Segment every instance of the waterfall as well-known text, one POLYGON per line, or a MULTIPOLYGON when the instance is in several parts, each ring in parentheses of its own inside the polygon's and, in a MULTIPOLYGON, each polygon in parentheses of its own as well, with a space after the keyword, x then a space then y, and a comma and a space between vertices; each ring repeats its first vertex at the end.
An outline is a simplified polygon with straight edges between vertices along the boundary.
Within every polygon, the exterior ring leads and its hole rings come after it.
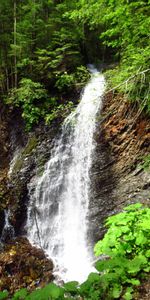
POLYGON ((10 211, 8 210, 4 210, 5 217, 5 221, 1 236, 1 242, 6 242, 12 239, 13 237, 14 239, 15 233, 13 226, 10 224, 9 219, 10 215, 10 211))
POLYGON ((77 280, 81 282, 84 281, 91 270, 91 264, 92 256, 90 246, 90 242, 87 235, 88 227, 88 210, 90 190, 90 178, 89 173, 92 161, 92 154, 95 146, 93 139, 96 123, 96 116, 102 105, 102 97, 105 87, 105 83, 103 75, 99 73, 96 69, 91 68, 91 79, 83 91, 81 100, 77 108, 67 117, 62 126, 62 132, 60 138, 56 139, 54 145, 49 162, 45 165, 45 170, 42 176, 29 184, 30 203, 28 208, 27 235, 31 242, 42 247, 58 267, 58 273, 64 281, 77 280))
POLYGON ((8 178, 11 179, 11 176, 13 172, 14 168, 15 165, 18 159, 21 152, 21 148, 18 147, 15 151, 12 159, 9 166, 8 174, 8 178))

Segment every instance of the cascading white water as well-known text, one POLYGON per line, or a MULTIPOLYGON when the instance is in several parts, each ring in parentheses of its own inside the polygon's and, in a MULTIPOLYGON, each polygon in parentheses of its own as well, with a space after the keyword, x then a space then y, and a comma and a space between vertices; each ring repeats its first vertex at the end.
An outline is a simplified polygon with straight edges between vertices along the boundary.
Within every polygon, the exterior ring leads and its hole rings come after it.
POLYGON ((5 221, 1 236, 1 240, 0 241, 3 242, 7 242, 5 241, 12 239, 13 237, 14 239, 15 233, 13 226, 10 224, 9 219, 10 215, 10 211, 8 210, 4 210, 5 217, 5 221))
POLYGON ((28 211, 27 230, 27 234, 29 239, 32 243, 37 244, 42 247, 53 260, 58 267, 58 273, 64 281, 76 280, 81 281, 85 280, 91 269, 91 263, 92 257, 89 245, 89 241, 87 236, 88 224, 88 212, 90 179, 89 175, 92 159, 92 153, 94 148, 93 135, 95 129, 96 119, 96 115, 102 104, 102 97, 105 87, 105 81, 103 75, 93 68, 91 70, 92 76, 90 81, 85 88, 80 103, 74 112, 67 117, 62 127, 62 133, 60 138, 56 140, 49 162, 47 163, 42 177, 35 180, 29 185, 30 203, 28 211))

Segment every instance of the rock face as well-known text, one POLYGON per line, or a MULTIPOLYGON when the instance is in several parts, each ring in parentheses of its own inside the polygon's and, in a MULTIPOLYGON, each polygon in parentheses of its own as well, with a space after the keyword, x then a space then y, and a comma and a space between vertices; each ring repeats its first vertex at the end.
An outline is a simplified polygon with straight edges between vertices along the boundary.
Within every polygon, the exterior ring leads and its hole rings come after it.
POLYGON ((51 149, 53 146, 53 142, 54 138, 59 132, 60 128, 60 124, 56 122, 51 127, 42 125, 37 128, 33 132, 29 134, 27 142, 25 146, 20 150, 11 173, 9 181, 10 183, 9 189, 12 195, 13 200, 11 203, 11 208, 12 216, 11 221, 14 226, 16 235, 25 234, 24 227, 26 219, 27 207, 29 199, 28 190, 28 184, 32 178, 36 175, 41 175, 44 169, 44 164, 49 160, 50 156, 51 149))
POLYGON ((7 205, 8 200, 7 185, 7 176, 8 160, 10 144, 9 136, 8 123, 8 114, 10 113, 6 113, 5 109, 1 102, 0 103, 0 135, 1 139, 0 144, 0 235, 1 235, 5 220, 4 219, 4 210, 7 205))
MULTIPOLYGON (((122 95, 115 96, 110 93, 105 96, 102 115, 97 117, 97 129, 94 138, 96 143, 95 154, 93 157, 93 163, 91 171, 91 196, 89 214, 91 233, 94 242, 101 237, 101 232, 98 228, 103 225, 103 220, 109 215, 121 209, 123 205, 138 201, 147 202, 150 198, 150 179, 149 172, 144 171, 139 165, 142 161, 142 157, 149 153, 150 149, 150 127, 148 117, 124 99, 122 95)), ((16 112, 5 113, 1 116, 0 131, 2 137, 1 150, 0 181, 0 187, 1 207, 0 211, 1 217, 1 229, 4 224, 4 216, 3 209, 8 207, 11 212, 10 217, 10 222, 14 227, 16 235, 24 233, 24 226, 26 219, 26 215, 28 200, 28 184, 35 175, 42 174, 45 162, 49 160, 54 138, 60 133, 60 127, 62 120, 57 120, 50 126, 45 126, 41 124, 29 134, 25 133, 19 115, 16 116, 16 112), (15 161, 11 172, 7 177, 8 165, 17 149, 15 161)))
POLYGON ((23 123, 19 112, 10 110, 7 108, 1 105, 0 116, 0 133, 1 137, 0 150, 0 237, 2 238, 0 242, 0 290, 6 289, 11 293, 20 288, 25 287, 32 289, 38 286, 42 286, 53 279, 52 271, 53 269, 53 265, 51 260, 46 258, 44 252, 41 250, 31 246, 29 242, 24 238, 16 238, 24 233, 24 229, 28 200, 28 190, 27 186, 32 176, 34 176, 36 171, 42 172, 43 166, 48 159, 54 136, 58 133, 60 127, 58 121, 55 122, 53 126, 45 126, 41 124, 38 128, 35 128, 33 132, 29 134, 25 132, 23 123), (9 212, 8 216, 9 228, 4 232, 6 221, 6 212, 9 212), (14 232, 15 238, 11 239, 8 230, 11 228, 14 232), (12 160, 14 164, 10 164, 12 160))
MULTIPOLYGON (((96 144, 91 171, 91 195, 89 211, 89 219, 90 227, 89 234, 94 243, 104 235, 104 228, 103 223, 106 217, 121 210, 123 206, 131 203, 138 202, 149 203, 150 197, 150 173, 140 166, 145 155, 150 153, 150 124, 149 119, 146 115, 124 99, 122 95, 114 95, 110 93, 104 96, 104 104, 101 116, 97 115, 97 129, 94 137, 96 144)), ((4 108, 1 106, 0 123, 0 133, 1 137, 0 154, 0 235, 5 223, 4 209, 10 209, 9 223, 14 227, 16 237, 25 233, 25 226, 27 207, 29 199, 28 192, 28 184, 35 175, 42 174, 45 162, 49 161, 50 155, 50 151, 53 146, 54 137, 60 134, 60 127, 62 120, 57 120, 50 126, 45 126, 41 124, 29 134, 25 133, 24 128, 19 115, 11 112, 6 113, 4 108), (15 153, 16 155, 13 167, 8 177, 9 164, 15 153)), ((6 277, 8 276, 11 291, 15 289, 13 281, 18 275, 20 282, 17 286, 23 286, 24 276, 26 276, 29 286, 35 280, 34 287, 45 271, 43 271, 30 279, 32 271, 26 266, 22 267, 28 271, 26 275, 21 275, 17 266, 14 262, 18 256, 15 258, 18 242, 25 251, 24 261, 28 256, 28 252, 36 251, 34 247, 33 251, 27 240, 16 240, 12 245, 5 248, 0 257, 1 261, 7 256, 9 261, 7 268, 4 263, 0 271, 5 275, 1 284, 1 289, 6 287, 6 277), (14 253, 12 259, 8 252, 14 253)), ((35 255, 33 255, 33 261, 30 263, 35 263, 35 255)), ((49 272, 48 280, 53 277, 49 272)))
POLYGON ((95 137, 97 145, 95 151, 95 155, 91 172, 91 177, 92 181, 91 188, 91 199, 90 210, 91 226, 93 233, 93 237, 94 241, 100 238, 103 234, 103 222, 106 217, 121 210, 122 207, 131 203, 138 202, 149 203, 150 197, 150 170, 145 170, 140 166, 145 155, 150 153, 150 125, 149 118, 143 113, 124 99, 122 95, 115 96, 110 93, 105 96, 102 116, 101 116, 95 137))

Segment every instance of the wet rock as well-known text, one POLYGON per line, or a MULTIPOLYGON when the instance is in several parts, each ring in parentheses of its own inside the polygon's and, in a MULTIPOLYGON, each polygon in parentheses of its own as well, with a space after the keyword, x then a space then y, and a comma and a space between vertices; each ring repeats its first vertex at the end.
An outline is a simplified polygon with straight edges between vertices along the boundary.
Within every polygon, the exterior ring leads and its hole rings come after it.
POLYGON ((102 237, 105 231, 104 228, 104 220, 110 215, 119 212, 123 206, 128 205, 131 203, 140 202, 149 204, 150 198, 150 172, 143 170, 140 166, 142 159, 145 155, 150 153, 150 121, 147 115, 138 115, 137 108, 134 107, 120 95, 115 96, 110 93, 105 96, 102 115, 98 126, 97 127, 95 138, 97 143, 93 157, 93 165, 91 171, 91 194, 89 214, 90 226, 90 234, 93 240, 96 241, 102 237))
POLYGON ((30 244, 26 238, 18 238, 10 243, 5 245, 2 252, 0 254, 0 290, 7 289, 10 293, 14 293, 15 290, 25 287, 28 287, 29 290, 31 290, 38 286, 43 286, 53 280, 53 276, 52 273, 53 269, 53 265, 52 261, 47 258, 42 250, 34 247, 30 244))
POLYGON ((5 219, 4 210, 1 209, 0 212, 0 236, 1 236, 3 228, 5 223, 5 219))
MULTIPOLYGON (((0 236, 1 236, 5 222, 4 214, 4 210, 8 208, 13 198, 11 193, 8 187, 8 173, 12 150, 11 147, 11 134, 12 130, 17 126, 23 133, 22 126, 21 116, 20 112, 16 111, 13 110, 12 107, 9 107, 3 104, 1 100, 0 101, 0 134, 1 138, 0 147, 0 236)), ((18 135, 18 139, 19 141, 19 137, 18 135)))
POLYGON ((29 199, 28 190, 28 185, 32 178, 35 176, 41 175, 44 170, 44 165, 48 160, 50 158, 50 154, 53 143, 54 137, 59 134, 60 126, 53 125, 55 126, 46 126, 42 125, 37 128, 33 132, 29 134, 26 145, 21 149, 19 153, 11 173, 8 183, 10 192, 12 196, 10 207, 11 213, 12 211, 12 216, 11 220, 14 227, 16 235, 25 234, 24 227, 26 221, 27 213, 27 207, 29 199))

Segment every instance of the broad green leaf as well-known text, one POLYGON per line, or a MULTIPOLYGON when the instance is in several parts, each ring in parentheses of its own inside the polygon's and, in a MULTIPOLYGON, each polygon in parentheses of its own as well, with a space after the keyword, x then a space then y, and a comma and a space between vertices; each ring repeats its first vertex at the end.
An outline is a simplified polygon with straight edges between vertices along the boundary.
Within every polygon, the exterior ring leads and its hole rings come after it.
POLYGON ((131 285, 136 285, 136 286, 140 285, 140 281, 138 279, 132 278, 130 280, 129 278, 126 282, 133 284, 131 285))
POLYGON ((2 300, 7 299, 9 294, 8 291, 0 291, 0 300, 2 300))
POLYGON ((126 290, 125 294, 123 295, 123 299, 125 300, 129 300, 133 299, 132 295, 133 289, 132 287, 128 287, 126 290))
POLYGON ((120 297, 122 290, 122 286, 120 285, 114 285, 112 292, 112 293, 114 299, 118 299, 120 297))
POLYGON ((100 272, 104 271, 106 267, 106 261, 104 260, 101 260, 97 261, 95 265, 97 271, 98 270, 100 272))
POLYGON ((147 240, 143 233, 144 232, 139 232, 137 235, 136 240, 135 241, 136 245, 142 245, 148 242, 147 241, 147 240))
POLYGON ((78 286, 78 282, 76 281, 71 281, 73 282, 68 282, 63 285, 65 286, 63 286, 66 292, 77 292, 78 286))
POLYGON ((18 291, 14 294, 14 295, 12 299, 13 300, 22 300, 26 298, 27 294, 28 294, 27 289, 22 289, 18 291))
POLYGON ((148 250, 145 252, 145 256, 149 258, 150 256, 150 250, 148 250))

